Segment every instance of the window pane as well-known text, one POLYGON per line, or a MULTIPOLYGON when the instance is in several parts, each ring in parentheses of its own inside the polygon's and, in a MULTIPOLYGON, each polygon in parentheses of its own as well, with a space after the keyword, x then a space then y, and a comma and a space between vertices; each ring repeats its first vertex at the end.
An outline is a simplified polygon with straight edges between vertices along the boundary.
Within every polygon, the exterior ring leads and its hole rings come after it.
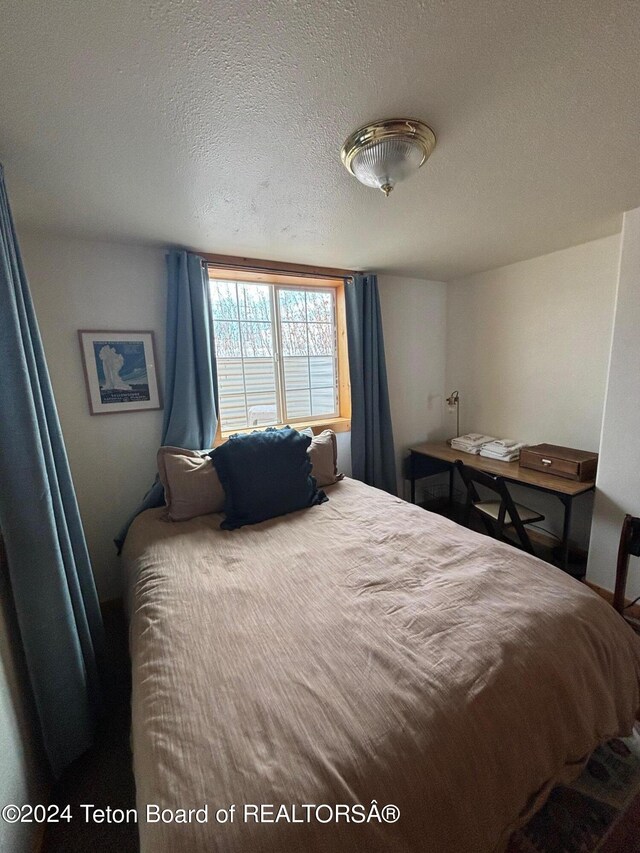
POLYGON ((286 418, 289 419, 311 417, 310 393, 309 390, 286 389, 286 418))
POLYGON ((277 423, 279 419, 277 414, 276 373, 273 359, 248 358, 238 359, 218 359, 218 379, 221 425, 224 431, 277 423))
POLYGON ((247 426, 247 414, 244 394, 240 395, 224 395, 220 394, 220 410, 221 426, 225 431, 237 429, 241 429, 247 426))
POLYGON ((307 320, 310 322, 333 322, 333 296, 332 292, 325 292, 309 291, 307 294, 307 320))
POLYGON ((279 298, 280 316, 282 321, 303 322, 306 320, 305 295, 305 290, 298 291, 286 289, 278 290, 279 298))
POLYGON ((238 299, 240 319, 270 321, 271 315, 271 309, 269 291, 269 285, 262 285, 243 283, 238 283, 238 299))
POLYGON ((307 355, 308 351, 307 336, 307 323, 291 323, 287 322, 281 324, 282 347, 284 356, 294 356, 307 355))
POLYGON ((331 289, 291 288, 244 281, 213 279, 209 282, 218 368, 221 425, 224 432, 325 416, 333 416, 338 412, 335 292, 331 289), (276 359, 276 337, 272 310, 274 293, 277 299, 279 327, 277 338, 281 351, 276 359))
POLYGON ((247 426, 259 426, 276 424, 278 420, 277 406, 275 394, 266 394, 247 394, 247 426))
POLYGON ((309 355, 332 355, 335 348, 334 334, 332 325, 322 323, 313 323, 308 325, 309 339, 309 355))
POLYGON ((241 323, 243 352, 244 358, 261 357, 273 356, 272 331, 271 323, 246 322, 241 323))
POLYGON ((305 389, 309 388, 309 361, 307 357, 285 357, 284 362, 285 388, 289 389, 305 389))
POLYGON ((312 415, 317 416, 327 414, 334 414, 337 409, 336 394, 335 388, 311 389, 311 395, 312 415))
POLYGON ((215 350, 218 358, 238 358, 241 356, 240 333, 239 324, 236 322, 214 321, 215 350))
POLYGON ((334 387, 335 383, 335 362, 333 357, 329 356, 313 357, 309 359, 310 365, 310 384, 312 388, 325 387, 334 387))
POLYGON ((213 318, 220 320, 232 320, 237 319, 236 283, 224 281, 210 281, 210 296, 213 318))
POLYGON ((269 393, 271 398, 275 399, 276 381, 274 360, 270 358, 252 358, 244 360, 244 377, 246 390, 247 394, 265 393, 269 393))
POLYGON ((238 358, 218 358, 217 363, 219 395, 221 400, 229 396, 244 394, 244 376, 242 359, 238 358))

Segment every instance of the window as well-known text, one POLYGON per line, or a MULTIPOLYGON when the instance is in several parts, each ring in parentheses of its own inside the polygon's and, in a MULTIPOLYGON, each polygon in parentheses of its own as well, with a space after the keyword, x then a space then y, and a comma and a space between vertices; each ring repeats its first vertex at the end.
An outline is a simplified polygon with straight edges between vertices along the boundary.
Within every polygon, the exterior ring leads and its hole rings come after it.
POLYGON ((335 429, 348 429, 350 413, 344 320, 344 294, 342 281, 300 283, 302 279, 271 276, 277 281, 264 281, 265 276, 253 276, 262 280, 244 280, 243 273, 226 271, 223 278, 219 269, 210 268, 209 281, 218 375, 220 428, 223 435, 241 430, 272 425, 295 424, 330 425, 335 429))

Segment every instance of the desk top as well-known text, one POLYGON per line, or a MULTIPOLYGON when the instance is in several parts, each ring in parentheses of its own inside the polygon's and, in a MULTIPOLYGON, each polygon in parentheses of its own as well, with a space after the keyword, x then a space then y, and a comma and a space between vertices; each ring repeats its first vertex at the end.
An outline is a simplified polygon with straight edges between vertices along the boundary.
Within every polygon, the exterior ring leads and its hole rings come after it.
POLYGON ((502 477, 506 480, 548 491, 566 495, 573 496, 592 490, 595 486, 595 481, 589 481, 579 482, 563 478, 549 473, 521 467, 518 461, 508 462, 495 460, 453 449, 445 442, 426 442, 409 448, 411 452, 431 457, 447 462, 453 462, 460 460, 471 467, 481 471, 502 477))

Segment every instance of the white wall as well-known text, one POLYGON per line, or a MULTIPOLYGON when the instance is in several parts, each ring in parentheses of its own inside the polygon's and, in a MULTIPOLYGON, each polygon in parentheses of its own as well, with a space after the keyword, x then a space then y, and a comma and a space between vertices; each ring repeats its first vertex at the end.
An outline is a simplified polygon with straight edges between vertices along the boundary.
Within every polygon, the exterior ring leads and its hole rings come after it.
POLYGON ((119 562, 112 539, 152 483, 155 475, 155 459, 161 433, 162 411, 156 411, 90 416, 77 333, 78 329, 133 330, 154 330, 160 377, 164 375, 164 325, 166 281, 163 249, 131 245, 72 239, 19 230, 18 235, 38 319, 99 593, 103 600, 118 596, 121 590, 119 562))
MULTIPOLYGON (((522 440, 532 444, 544 442, 598 451, 613 320, 620 240, 618 235, 450 282, 447 293, 447 387, 461 391, 461 432, 475 431, 522 440)), ((561 531, 561 503, 529 490, 516 493, 528 506, 539 507, 548 515, 546 526, 555 533, 561 531)), ((588 542, 592 498, 583 496, 575 501, 573 538, 584 548, 588 542)))
MULTIPOLYGON (((45 761, 41 750, 22 658, 21 648, 5 570, 1 568, 0 574, 0 805, 46 802, 45 761)), ((33 824, 10 824, 0 819, 0 850, 15 853, 25 853, 34 849, 40 828, 33 824)))
POLYGON ((439 282, 380 275, 378 279, 382 314, 389 388, 396 451, 399 495, 406 494, 407 487, 403 477, 403 461, 409 445, 443 437, 443 404, 445 382, 446 284, 439 282))
MULTIPOLYGON (((625 513, 640 517, 640 373, 640 208, 624 214, 624 218, 614 327, 601 441, 595 505, 588 566, 588 577, 594 582, 608 589, 614 589, 617 551, 622 523, 625 513)), ((631 557, 627 596, 632 599, 640 595, 640 567, 638 558, 631 557)))

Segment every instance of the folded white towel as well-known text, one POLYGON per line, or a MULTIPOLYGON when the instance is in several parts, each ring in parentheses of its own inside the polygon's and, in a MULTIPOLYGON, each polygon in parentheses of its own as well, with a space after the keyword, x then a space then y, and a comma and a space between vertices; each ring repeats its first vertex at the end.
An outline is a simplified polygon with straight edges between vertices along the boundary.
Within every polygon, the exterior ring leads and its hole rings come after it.
POLYGON ((505 457, 498 457, 487 454, 483 456, 482 454, 483 458, 493 461, 498 461, 506 463, 511 463, 519 460, 519 454, 514 454, 513 456, 505 457))
POLYGON ((459 449, 474 447, 480 447, 495 440, 493 437, 475 433, 469 434, 457 437, 451 440, 451 446, 456 447, 459 449))
POLYGON ((477 447, 457 446, 452 443, 451 445, 452 449, 465 453, 473 455, 479 455, 481 448, 477 447))
POLYGON ((451 442, 451 447, 455 449, 459 449, 469 451, 479 451, 483 445, 481 444, 472 444, 462 441, 458 441, 454 439, 451 442))
POLYGON ((483 447, 480 451, 479 455, 485 458, 487 458, 507 462, 515 461, 519 458, 520 454, 520 449, 516 450, 508 454, 500 454, 487 450, 483 447))
POLYGON ((507 456, 514 452, 518 451, 525 446, 523 442, 513 442, 508 445, 504 445, 501 441, 496 440, 482 446, 484 450, 495 454, 507 456))
POLYGON ((508 448, 512 448, 519 444, 517 441, 509 439, 496 439, 491 443, 497 446, 508 448))
POLYGON ((458 437, 454 440, 461 441, 466 441, 472 443, 476 443, 487 438, 484 434, 473 433, 469 433, 458 437))

